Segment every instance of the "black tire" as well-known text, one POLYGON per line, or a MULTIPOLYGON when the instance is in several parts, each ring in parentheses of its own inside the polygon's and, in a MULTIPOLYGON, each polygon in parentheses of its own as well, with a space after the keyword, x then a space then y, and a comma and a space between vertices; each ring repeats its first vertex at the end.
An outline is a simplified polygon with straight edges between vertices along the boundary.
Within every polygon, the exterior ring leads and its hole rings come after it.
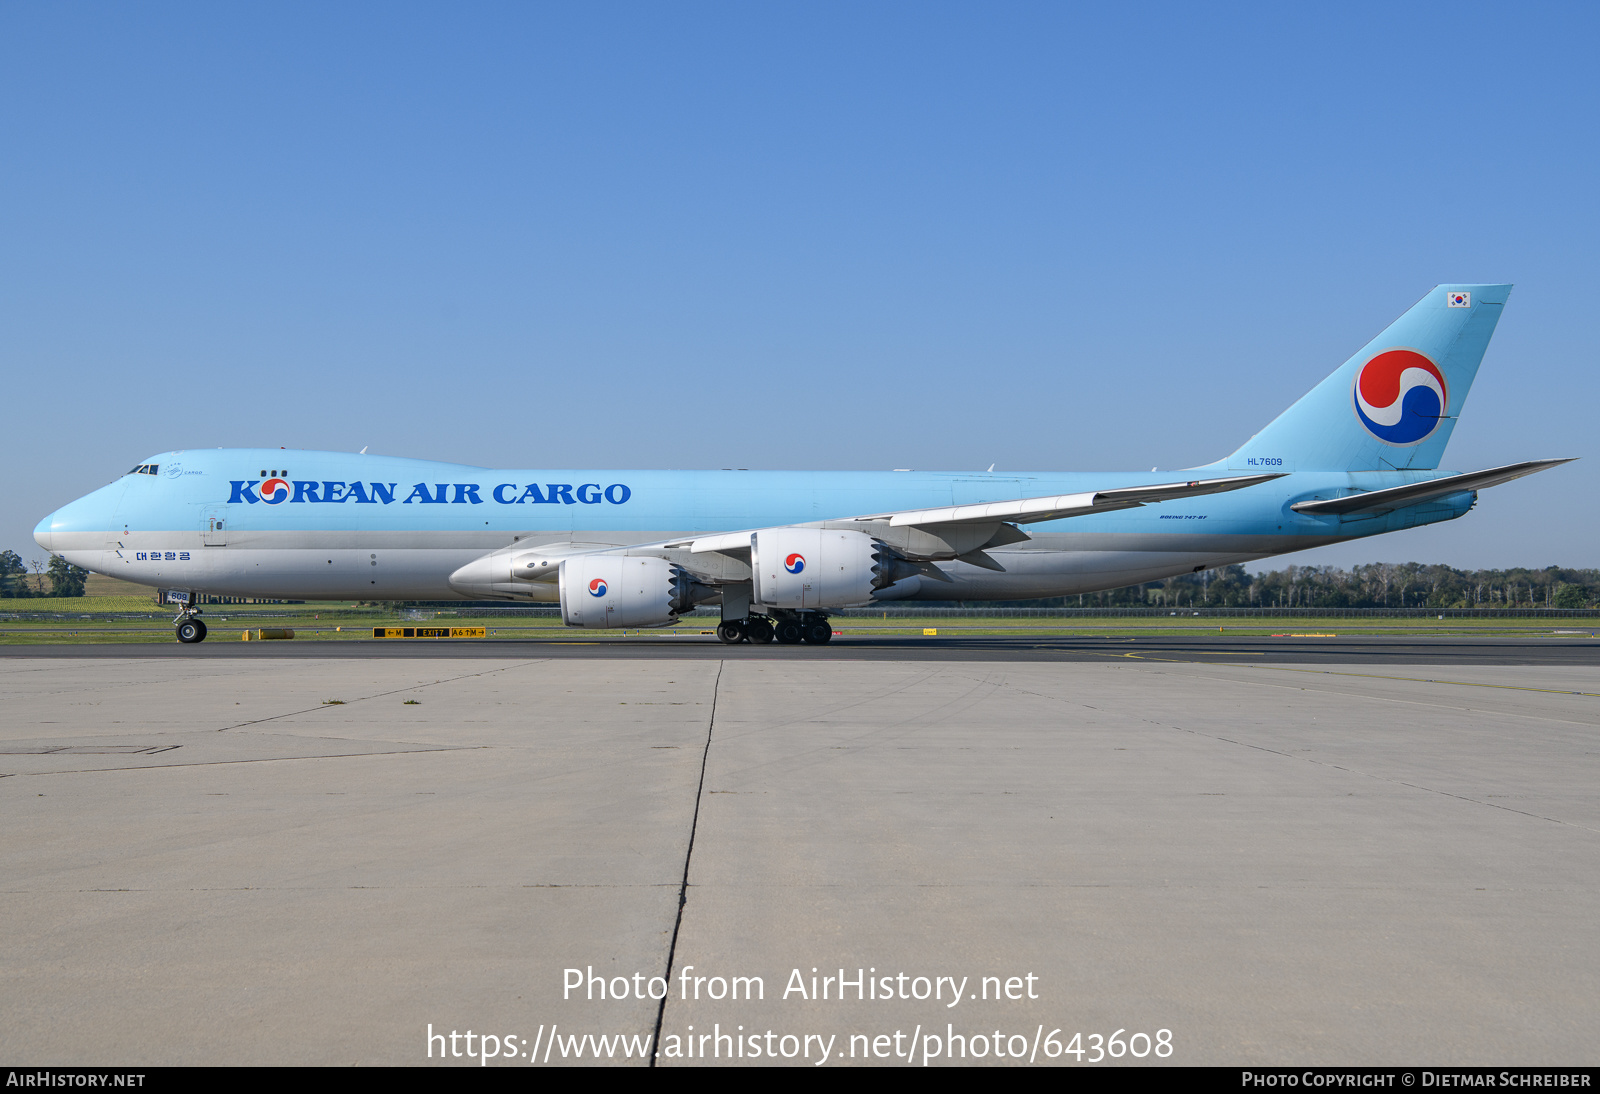
POLYGON ((774 627, 774 635, 777 642, 781 644, 799 644, 803 639, 803 630, 799 622, 793 619, 784 619, 777 622, 774 627))
POLYGON ((725 644, 737 644, 746 640, 746 625, 743 621, 735 620, 723 621, 717 629, 717 636, 725 644))
POLYGON ((830 620, 814 618, 803 625, 803 638, 805 642, 812 644, 828 644, 833 636, 833 629, 830 620))
POLYGON ((207 631, 204 623, 197 619, 186 619, 176 626, 176 638, 180 643, 191 644, 202 642, 205 638, 207 631))
POLYGON ((746 630, 748 640, 753 643, 760 644, 767 644, 774 641, 774 627, 769 620, 757 618, 747 621, 746 630))

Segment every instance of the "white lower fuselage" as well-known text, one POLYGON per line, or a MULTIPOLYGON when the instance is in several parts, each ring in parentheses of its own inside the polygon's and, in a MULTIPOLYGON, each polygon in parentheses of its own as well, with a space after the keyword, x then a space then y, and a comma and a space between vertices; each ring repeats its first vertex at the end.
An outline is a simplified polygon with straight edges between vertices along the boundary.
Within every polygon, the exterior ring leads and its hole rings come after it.
MULTIPOLYGON (((204 544, 199 535, 129 535, 120 546, 59 551, 68 561, 92 571, 151 586, 184 590, 207 595, 304 600, 469 600, 448 584, 451 574, 504 542, 404 546, 393 533, 374 536, 364 544, 349 546, 350 535, 327 536, 320 546, 225 544, 204 544)), ((998 572, 956 561, 939 564, 951 582, 924 581, 915 599, 1005 600, 1068 595, 1103 590, 1258 558, 1314 544, 1274 542, 1265 537, 1227 537, 1228 543, 1199 542, 1216 537, 1180 537, 1190 542, 1139 544, 1113 542, 1122 536, 1039 535, 1029 544, 989 552, 1006 570, 998 572)), ((555 604, 560 599, 555 582, 529 582, 522 600, 555 604)), ((581 544, 624 546, 614 537, 578 539, 581 544)), ((634 542, 658 542, 674 538, 667 533, 646 533, 634 542)), ((536 550, 542 539, 531 535, 521 543, 536 550)), ((578 537, 562 536, 558 542, 570 543, 578 537)))

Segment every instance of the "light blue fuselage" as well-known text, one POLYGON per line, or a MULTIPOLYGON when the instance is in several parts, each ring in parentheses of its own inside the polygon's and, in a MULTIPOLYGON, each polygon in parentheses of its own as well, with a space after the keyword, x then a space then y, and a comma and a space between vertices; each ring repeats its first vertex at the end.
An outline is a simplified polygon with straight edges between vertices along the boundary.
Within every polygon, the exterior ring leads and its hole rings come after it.
MULTIPOLYGON (((127 475, 49 515, 34 531, 40 546, 96 573, 204 594, 305 599, 464 599, 447 581, 453 571, 485 553, 510 546, 651 544, 702 534, 817 522, 885 512, 1111 489, 1230 473, 1224 464, 1181 473, 1045 473, 497 470, 399 458, 327 452, 241 449, 165 452, 127 475), (269 499, 262 491, 275 476, 285 481, 269 499)), ((1466 491, 1383 514, 1305 515, 1289 509, 1294 502, 1447 477, 1447 471, 1304 472, 1236 491, 1027 525, 1029 540, 992 549, 1000 572, 957 561, 939 564, 951 582, 925 583, 914 599, 1016 599, 1090 592, 1449 519, 1466 514, 1477 496, 1466 491)))

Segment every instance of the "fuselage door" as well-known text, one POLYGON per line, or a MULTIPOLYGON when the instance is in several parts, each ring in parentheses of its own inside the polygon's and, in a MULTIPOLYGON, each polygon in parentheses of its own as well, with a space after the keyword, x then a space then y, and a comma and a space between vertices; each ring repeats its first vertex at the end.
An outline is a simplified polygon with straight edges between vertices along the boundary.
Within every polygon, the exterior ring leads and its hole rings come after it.
POLYGON ((201 527, 204 546, 224 546, 227 542, 227 526, 228 506, 212 506, 203 509, 201 527))

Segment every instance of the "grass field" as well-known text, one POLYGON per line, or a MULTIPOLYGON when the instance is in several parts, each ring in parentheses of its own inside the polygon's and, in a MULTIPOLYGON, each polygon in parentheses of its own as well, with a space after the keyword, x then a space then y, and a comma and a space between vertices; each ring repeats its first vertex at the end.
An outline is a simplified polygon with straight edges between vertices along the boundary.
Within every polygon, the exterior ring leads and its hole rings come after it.
MULTIPOLYGON (((835 616, 835 629, 842 634, 920 636, 931 629, 930 642, 942 636, 1011 635, 1137 636, 1142 635, 1424 635, 1455 636, 1600 634, 1600 619, 1565 620, 1551 617, 1462 618, 1366 617, 1355 618, 1257 617, 1216 618, 1181 615, 1145 617, 920 617, 899 615, 886 617, 835 616)), ((331 602, 299 605, 214 605, 202 614, 210 632, 208 641, 239 641, 246 628, 293 628, 297 640, 326 641, 371 640, 373 626, 483 626, 491 638, 551 638, 575 634, 555 618, 444 610, 405 612, 331 602)), ((79 598, 0 601, 0 645, 171 641, 173 610, 157 607, 150 596, 100 596, 79 598)), ((716 617, 687 617, 676 627, 611 632, 588 631, 586 637, 622 636, 689 637, 713 630, 716 617)))

